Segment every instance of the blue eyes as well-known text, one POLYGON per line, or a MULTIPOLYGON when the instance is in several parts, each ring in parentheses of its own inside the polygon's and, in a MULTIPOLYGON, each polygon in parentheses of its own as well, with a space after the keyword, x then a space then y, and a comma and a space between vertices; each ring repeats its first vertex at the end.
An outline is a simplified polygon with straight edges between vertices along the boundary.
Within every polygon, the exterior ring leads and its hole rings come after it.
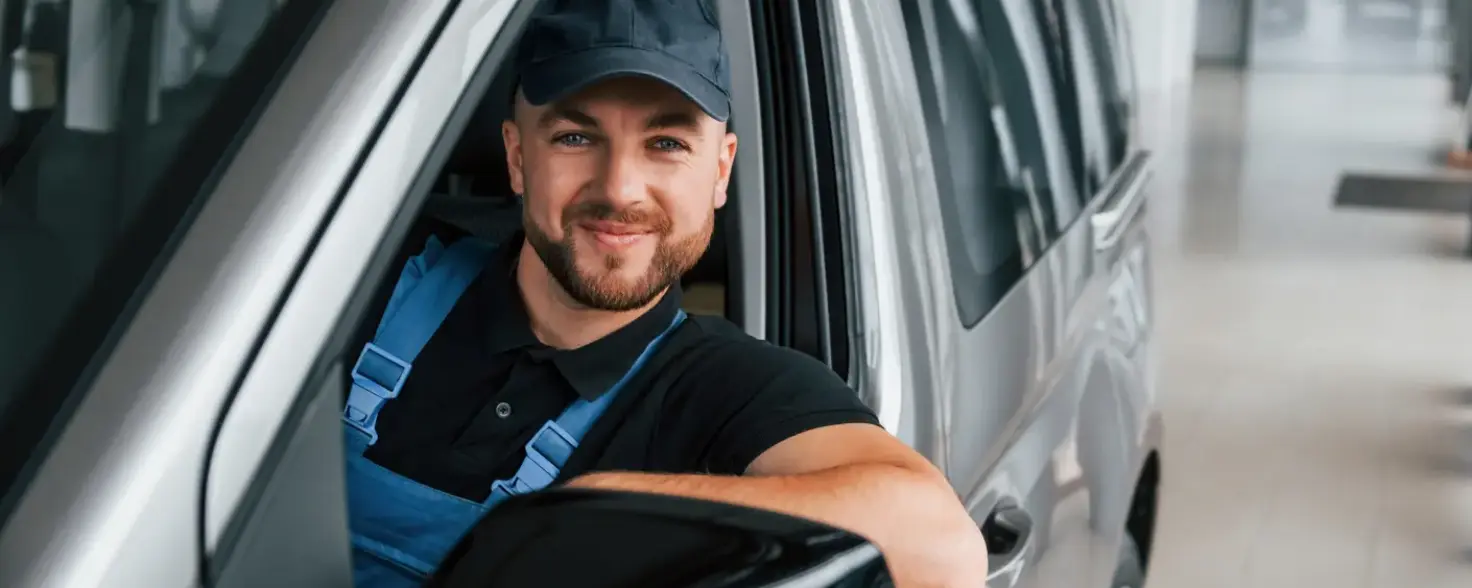
MULTIPOLYGON (((567 133, 554 137, 553 142, 564 147, 586 147, 593 143, 592 139, 586 135, 579 133, 567 133)), ((666 137, 654 140, 650 145, 655 149, 666 152, 676 152, 689 150, 685 143, 675 139, 666 137)))
POLYGON ((584 135, 576 133, 569 133, 555 137, 554 141, 564 146, 573 147, 583 146, 591 143, 590 139, 584 135))

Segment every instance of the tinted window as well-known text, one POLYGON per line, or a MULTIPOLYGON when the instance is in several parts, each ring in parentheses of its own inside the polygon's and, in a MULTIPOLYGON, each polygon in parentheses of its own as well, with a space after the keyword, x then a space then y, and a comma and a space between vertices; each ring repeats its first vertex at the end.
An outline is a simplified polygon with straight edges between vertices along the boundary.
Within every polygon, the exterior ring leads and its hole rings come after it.
POLYGON ((1059 119, 1055 85, 1050 64, 1047 15, 1034 10, 1033 2, 1026 0, 971 0, 970 5, 979 16, 986 46, 992 56, 1004 105, 1014 133, 1021 163, 1031 176, 1042 206, 1043 226, 1047 228, 1050 242, 1077 217, 1081 209, 1068 159, 1064 124, 1059 119))
POLYGON ((957 307, 965 326, 975 325, 1021 277, 1024 268, 1018 228, 1032 221, 1025 203, 1019 201, 1019 191, 1009 189, 992 115, 989 67, 974 14, 956 12, 952 2, 941 1, 906 3, 906 19, 922 96, 941 201, 943 221, 957 307))
POLYGON ((1116 14, 1116 4, 1111 1, 1089 1, 1069 0, 1071 10, 1081 22, 1081 36, 1086 39, 1089 54, 1087 62, 1094 66, 1100 90, 1099 97, 1103 106, 1103 122, 1108 133, 1108 140, 1113 157, 1110 162, 1114 168, 1123 163, 1130 139, 1130 120, 1132 116, 1133 86, 1130 67, 1132 55, 1124 29, 1124 23, 1116 14))
MULTIPOLYGON (((1031 6, 1042 51, 1045 55, 1054 101, 1070 156, 1069 163, 1075 178, 1087 179, 1084 142, 1080 119, 1080 108, 1076 98, 1078 86, 1070 63, 1068 35, 1060 0, 1032 0, 1031 6)), ((1083 190, 1079 190, 1080 204, 1085 200, 1083 190)))
MULTIPOLYGON (((210 194, 213 175, 231 156, 236 138, 251 127, 252 113, 271 93, 272 82, 326 0, 219 0, 215 2, 28 1, 5 2, 0 37, 4 54, 16 57, 0 63, 0 84, 8 84, 9 104, 0 105, 0 398, 0 438, 10 455, 26 455, 73 391, 85 387, 96 360, 107 355, 109 338, 127 322, 131 299, 147 291, 171 239, 189 226, 190 212, 210 194)), ((0 464, 0 489, 7 487, 16 464, 8 460, 0 464)))
MULTIPOLYGON (((1068 55, 1065 60, 1072 67, 1073 89, 1071 98, 1075 101, 1080 129, 1080 138, 1082 175, 1087 181, 1085 195, 1095 194, 1110 176, 1122 157, 1123 145, 1118 142, 1122 129, 1118 114, 1110 110, 1108 95, 1118 92, 1112 82, 1112 65, 1110 49, 1098 26, 1087 26, 1081 13, 1079 0, 1061 0, 1067 19, 1060 32, 1067 36, 1068 55)), ((1100 15, 1097 3, 1087 2, 1095 5, 1090 11, 1100 15)))

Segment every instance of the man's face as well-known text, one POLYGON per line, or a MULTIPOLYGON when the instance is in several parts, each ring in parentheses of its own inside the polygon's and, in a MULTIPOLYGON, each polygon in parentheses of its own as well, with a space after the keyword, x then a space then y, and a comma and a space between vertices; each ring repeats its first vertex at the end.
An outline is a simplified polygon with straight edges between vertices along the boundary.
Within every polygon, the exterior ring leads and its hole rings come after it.
POLYGON ((548 270, 575 302, 591 308, 620 311, 640 308, 651 302, 699 260, 710 242, 715 210, 725 204, 727 184, 737 145, 736 136, 671 87, 656 81, 639 78, 621 78, 598 83, 559 103, 534 107, 518 96, 514 117, 502 125, 513 191, 523 196, 526 237, 548 270))

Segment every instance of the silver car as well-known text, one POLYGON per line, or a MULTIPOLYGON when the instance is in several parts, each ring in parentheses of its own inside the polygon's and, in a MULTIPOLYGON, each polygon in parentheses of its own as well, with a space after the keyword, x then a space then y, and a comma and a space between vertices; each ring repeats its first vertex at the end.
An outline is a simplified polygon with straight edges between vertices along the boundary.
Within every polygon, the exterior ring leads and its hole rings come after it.
MULTIPOLYGON (((508 50, 539 2, 531 0, 148 0, 73 2, 0 0, 0 37, 12 98, 0 121, 0 437, 0 586, 324 586, 350 584, 339 421, 351 332, 369 322, 368 301, 391 284, 397 255, 424 222, 446 222, 486 235, 516 226, 496 128, 509 102, 508 50)), ((1149 241, 1144 222, 1151 158, 1136 142, 1126 20, 1117 2, 1088 0, 715 0, 734 68, 733 125, 742 142, 730 206, 721 211, 710 252, 684 280, 690 310, 724 315, 754 335, 813 354, 844 374, 889 430, 942 467, 989 540, 993 587, 1138 586, 1147 570, 1159 490, 1161 429, 1153 380, 1149 241)))

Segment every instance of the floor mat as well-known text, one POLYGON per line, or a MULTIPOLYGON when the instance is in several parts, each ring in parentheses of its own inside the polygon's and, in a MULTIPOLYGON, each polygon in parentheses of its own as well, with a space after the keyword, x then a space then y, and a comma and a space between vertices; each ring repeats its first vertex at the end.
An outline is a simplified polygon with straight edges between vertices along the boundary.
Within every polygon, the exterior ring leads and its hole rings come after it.
POLYGON ((1373 174, 1347 173, 1341 178, 1335 199, 1335 205, 1343 207, 1362 207, 1427 212, 1445 212, 1465 214, 1472 210, 1472 178, 1445 178, 1377 175, 1373 174))

